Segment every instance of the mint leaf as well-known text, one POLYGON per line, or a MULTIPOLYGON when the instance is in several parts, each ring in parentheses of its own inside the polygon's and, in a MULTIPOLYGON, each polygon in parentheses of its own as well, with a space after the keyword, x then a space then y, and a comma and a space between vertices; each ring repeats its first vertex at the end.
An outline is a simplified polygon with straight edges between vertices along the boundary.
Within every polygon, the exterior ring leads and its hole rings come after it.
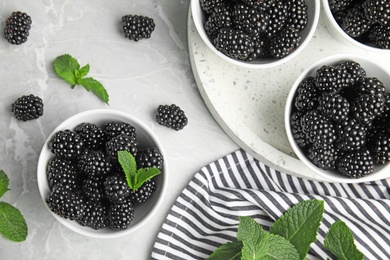
POLYGON ((68 54, 66 54, 56 58, 54 61, 54 67, 57 74, 62 78, 69 83, 74 87, 77 83, 77 79, 74 72, 80 68, 78 61, 68 54))
POLYGON ((300 258, 299 254, 296 248, 288 240, 281 236, 269 233, 267 233, 267 238, 266 238, 269 244, 268 252, 266 254, 267 258, 260 258, 263 259, 274 259, 287 260, 285 259, 294 260, 299 260, 300 258))
POLYGON ((126 176, 126 179, 129 187, 133 190, 134 190, 135 184, 135 180, 137 172, 136 165, 136 161, 134 157, 130 152, 126 151, 119 151, 117 152, 118 156, 118 160, 126 176))
POLYGON ((310 244, 316 240, 317 233, 321 222, 324 210, 324 202, 317 200, 304 200, 295 205, 285 212, 284 215, 277 219, 270 229, 270 233, 282 236, 291 242, 297 250, 301 260, 307 255, 310 247, 310 244))
POLYGON ((138 189, 142 184, 151 179, 161 173, 159 169, 155 167, 152 167, 148 169, 142 168, 138 169, 137 174, 137 178, 135 184, 134 190, 138 189))
POLYGON ((8 239, 15 242, 20 242, 25 240, 27 236, 28 231, 26 222, 23 216, 19 210, 13 206, 9 204, 4 202, 0 202, 0 234, 1 234, 8 239))
POLYGON ((82 67, 78 70, 79 76, 79 78, 82 78, 86 76, 89 72, 90 68, 89 64, 86 65, 82 67))
POLYGON ((364 256, 357 248, 354 242, 354 238, 352 233, 346 224, 342 220, 338 220, 332 224, 329 230, 324 239, 324 247, 328 250, 334 255, 335 255, 337 259, 353 259, 357 260, 365 258, 364 256))
POLYGON ((241 258, 241 251, 243 246, 241 241, 232 241, 234 242, 230 242, 223 244, 214 251, 207 259, 210 260, 240 260, 241 258))
POLYGON ((0 170, 0 197, 1 197, 8 191, 9 181, 8 177, 3 170, 0 170))
POLYGON ((91 91, 103 101, 108 104, 109 98, 109 96, 106 90, 100 82, 94 79, 89 77, 90 78, 80 78, 78 81, 78 83, 84 87, 87 91, 91 91))

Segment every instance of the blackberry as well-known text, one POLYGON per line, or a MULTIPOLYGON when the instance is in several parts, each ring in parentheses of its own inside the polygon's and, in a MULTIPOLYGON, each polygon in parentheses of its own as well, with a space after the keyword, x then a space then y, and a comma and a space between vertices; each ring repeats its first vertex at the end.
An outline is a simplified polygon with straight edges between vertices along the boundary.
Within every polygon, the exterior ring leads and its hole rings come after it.
POLYGON ((104 187, 103 182, 105 180, 101 177, 88 177, 84 179, 82 184, 81 191, 85 198, 86 198, 91 201, 103 201, 107 198, 104 192, 104 187))
POLYGON ((11 110, 15 117, 19 120, 26 121, 36 119, 43 115, 44 109, 44 107, 43 102, 41 98, 32 94, 28 95, 25 95, 16 99, 16 100, 11 106, 11 110))
POLYGON ((153 19, 145 16, 133 15, 126 15, 122 17, 122 19, 123 31, 125 35, 125 38, 128 38, 129 40, 138 41, 145 38, 150 38, 152 33, 153 32, 155 28, 155 24, 153 19))
POLYGON ((225 0, 200 0, 200 5, 202 10, 207 14, 211 14, 214 9, 219 6, 223 4, 225 0))
POLYGON ((336 92, 325 92, 319 97, 318 101, 318 105, 319 104, 317 109, 321 112, 321 114, 334 121, 339 122, 348 118, 349 113, 350 109, 350 105, 346 98, 343 97, 340 93, 336 92))
POLYGON ((276 35, 269 40, 270 52, 271 56, 275 58, 282 58, 288 55, 294 51, 299 45, 301 40, 301 36, 299 35, 298 30, 291 27, 286 27, 277 32, 276 35))
POLYGON ((266 11, 266 14, 270 16, 269 17, 270 21, 268 27, 267 25, 266 33, 267 37, 271 38, 272 37, 284 27, 288 17, 288 6, 281 0, 277 0, 273 2, 272 2, 269 7, 266 11))
POLYGON ((313 144, 330 144, 334 142, 336 138, 336 132, 334 126, 330 120, 320 114, 317 110, 312 110, 303 115, 301 120, 302 130, 306 135, 309 141, 313 144))
POLYGON ((17 45, 19 45, 27 41, 31 27, 32 22, 31 17, 27 14, 23 12, 17 11, 18 12, 13 12, 11 16, 6 20, 5 24, 4 33, 5 37, 9 43, 17 45))
POLYGON ((110 202, 115 203, 123 201, 128 197, 130 196, 131 192, 124 175, 112 175, 107 177, 104 181, 103 186, 104 184, 104 191, 106 196, 110 202))
POLYGON ((79 189, 78 184, 78 174, 76 169, 71 161, 59 157, 55 157, 50 159, 47 166, 47 177, 50 189, 54 189, 54 186, 61 183, 67 189, 75 191, 79 189))
POLYGON ((350 77, 351 77, 346 70, 339 67, 334 66, 330 66, 324 65, 316 71, 315 82, 316 85, 319 90, 325 92, 332 92, 339 91, 343 88, 348 87, 350 83, 350 77))
POLYGON ((273 4, 278 0, 266 0, 268 1, 262 0, 242 0, 239 2, 243 2, 243 3, 252 7, 256 9, 260 12, 264 12, 271 7, 272 3, 273 4))
POLYGON ((130 199, 125 199, 123 202, 119 203, 111 203, 109 208, 108 213, 109 226, 113 229, 118 230, 122 230, 127 229, 131 222, 134 218, 134 210, 133 205, 130 199))
POLYGON ((347 61, 342 62, 337 66, 339 67, 346 70, 348 74, 350 74, 351 77, 349 78, 351 85, 353 85, 357 84, 360 80, 366 77, 366 71, 362 68, 360 64, 356 62, 351 60, 347 60, 347 61))
POLYGON ((105 139, 105 135, 102 129, 96 125, 91 123, 82 123, 75 127, 74 131, 81 137, 84 142, 85 147, 94 150, 99 150, 103 148, 104 147, 105 139))
POLYGON ((208 17, 206 21, 204 26, 206 33, 212 40, 216 37, 218 33, 221 28, 226 28, 231 27, 233 26, 232 11, 229 5, 225 4, 224 5, 220 5, 214 8, 212 12, 208 17))
POLYGON ((390 129, 385 130, 384 128, 375 128, 371 130, 371 131, 368 135, 368 148, 374 158, 375 163, 380 164, 385 164, 389 162, 390 162, 390 129))
POLYGON ((183 129, 188 123, 188 119, 186 116, 184 111, 180 109, 180 107, 173 104, 171 105, 159 105, 157 109, 156 122, 160 124, 161 125, 171 128, 177 131, 183 129))
POLYGON ((113 167, 111 163, 104 153, 101 151, 89 151, 80 156, 78 160, 78 166, 80 171, 88 177, 98 177, 107 176, 111 171, 113 167))
POLYGON ((388 0, 367 0, 363 2, 362 7, 364 11, 366 18, 374 23, 378 23, 382 25, 387 25, 389 24, 390 16, 390 1, 388 0))
POLYGON ((368 37, 369 41, 381 48, 384 49, 390 49, 390 30, 389 26, 385 26, 378 24, 372 25, 368 33, 368 37))
POLYGON ((146 168, 155 167, 162 170, 162 166, 164 162, 164 160, 160 152, 159 152, 157 148, 148 148, 146 149, 141 150, 137 153, 136 160, 137 164, 137 168, 146 168))
POLYGON ((66 129, 67 130, 60 131, 54 134, 52 138, 49 143, 49 147, 52 153, 58 156, 63 157, 67 159, 75 159, 82 154, 84 145, 84 141, 82 139, 78 134, 73 131, 66 129))
POLYGON ((308 21, 308 15, 307 10, 308 8, 305 2, 305 0, 291 0, 287 2, 288 14, 286 25, 287 27, 291 27, 299 31, 301 31, 305 28, 306 28, 308 21))
POLYGON ((390 129, 390 93, 385 92, 383 97, 385 102, 384 109, 383 107, 383 112, 375 118, 373 124, 378 127, 381 128, 390 129))
POLYGON ((359 94, 370 94, 374 95, 383 96, 386 91, 386 87, 384 86, 383 82, 378 79, 374 77, 366 77, 362 79, 361 79, 358 85, 358 90, 359 94))
POLYGON ((331 8, 332 13, 334 13, 342 11, 348 9, 350 6, 354 1, 355 0, 330 0, 328 1, 329 5, 330 10, 331 8))
POLYGON ((337 126, 337 135, 338 137, 336 141, 338 148, 344 151, 353 151, 361 149, 366 145, 366 128, 355 120, 351 118, 343 121, 337 126))
POLYGON ((366 18, 366 17, 363 10, 360 5, 355 5, 354 7, 348 10, 346 14, 342 19, 340 23, 340 26, 343 31, 351 37, 353 38, 357 38, 361 36, 365 33, 368 32, 372 24, 372 21, 366 18))
POLYGON ((356 119, 360 124, 368 126, 372 123, 376 116, 380 115, 384 111, 385 102, 383 96, 378 95, 366 94, 360 94, 351 104, 351 113, 352 117, 356 119))
POLYGON ((63 184, 58 184, 53 188, 48 197, 47 200, 48 205, 52 212, 53 212, 64 218, 72 220, 78 219, 82 217, 84 213, 85 204, 81 196, 74 192, 68 190, 61 185, 63 184))
POLYGON ((259 12, 256 8, 243 4, 234 4, 233 19, 236 28, 243 31, 248 35, 257 37, 260 34, 265 32, 270 22, 269 15, 263 12, 259 12))
POLYGON ((295 98, 294 104, 298 111, 304 112, 315 109, 318 105, 318 98, 320 94, 320 92, 316 86, 315 85, 315 78, 310 76, 302 80, 297 89, 297 95, 295 98))
POLYGON ((301 112, 293 112, 290 118, 291 131, 294 139, 298 145, 299 147, 303 148, 307 146, 309 146, 310 143, 306 137, 306 135, 303 131, 301 124, 301 120, 302 114, 301 112))
POLYGON ((353 178, 359 178, 363 177, 372 173, 374 169, 374 161, 372 156, 367 149, 362 149, 341 155, 336 167, 340 173, 346 176, 353 178))
POLYGON ((117 121, 111 121, 113 122, 109 122, 105 123, 103 129, 108 141, 112 138, 122 134, 128 135, 128 136, 136 138, 136 129, 130 124, 125 122, 117 121))
POLYGON ((120 151, 126 151, 130 152, 133 156, 136 156, 138 151, 138 144, 135 137, 126 135, 127 134, 122 134, 112 138, 111 140, 106 143, 106 155, 107 157, 111 162, 114 166, 120 164, 118 163, 117 152, 120 151))
POLYGON ((234 59, 241 60, 246 60, 250 54, 254 52, 254 41, 252 38, 242 31, 231 28, 222 28, 214 40, 214 44, 216 48, 222 53, 227 56, 234 59))
POLYGON ((107 216, 107 207, 102 204, 99 202, 86 200, 85 205, 84 213, 81 218, 77 219, 77 222, 83 226, 88 226, 96 230, 97 230, 101 229, 105 227, 109 224, 107 216))
POLYGON ((337 148, 335 148, 333 144, 329 144, 325 145, 314 144, 313 146, 309 148, 308 154, 307 156, 310 161, 318 167, 325 170, 331 170, 335 169, 336 165, 336 162, 338 158, 337 148))
POLYGON ((147 181, 140 187, 136 190, 135 191, 131 191, 130 198, 130 200, 134 203, 142 203, 149 199, 152 195, 152 194, 156 189, 156 185, 153 179, 151 179, 147 181))

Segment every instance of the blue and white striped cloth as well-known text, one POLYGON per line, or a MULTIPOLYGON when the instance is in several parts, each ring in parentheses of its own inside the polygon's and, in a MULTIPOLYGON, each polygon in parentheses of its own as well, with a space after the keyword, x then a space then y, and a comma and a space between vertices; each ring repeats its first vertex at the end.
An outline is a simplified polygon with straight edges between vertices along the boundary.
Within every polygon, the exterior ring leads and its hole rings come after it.
POLYGON ((288 209, 301 200, 318 199, 325 201, 325 213, 317 237, 317 242, 312 245, 307 259, 326 259, 332 255, 322 247, 324 237, 332 223, 339 219, 343 220, 349 227, 353 233, 357 247, 365 255, 365 259, 390 259, 390 179, 366 183, 352 184, 328 183, 308 180, 289 175, 275 170, 263 164, 242 150, 238 150, 202 168, 193 178, 177 199, 170 211, 159 233, 152 252, 152 259, 206 259, 219 245, 235 239, 238 225, 238 216, 250 216, 257 220, 266 230, 288 209))

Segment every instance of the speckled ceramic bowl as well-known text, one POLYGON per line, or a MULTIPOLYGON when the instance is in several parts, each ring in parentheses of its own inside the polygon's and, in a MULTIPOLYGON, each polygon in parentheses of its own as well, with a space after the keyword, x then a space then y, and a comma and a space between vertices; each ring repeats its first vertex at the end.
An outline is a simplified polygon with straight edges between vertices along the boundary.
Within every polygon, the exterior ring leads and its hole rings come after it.
POLYGON ((372 181, 388 178, 390 177, 390 163, 383 165, 376 165, 372 174, 360 178, 354 179, 343 175, 336 171, 320 169, 309 160, 305 155, 303 150, 297 144, 291 132, 290 119, 293 109, 294 103, 294 97, 295 99, 297 89, 302 80, 310 76, 315 76, 317 70, 324 65, 335 65, 347 60, 351 60, 359 63, 366 72, 368 77, 376 77, 383 82, 386 87, 387 92, 390 92, 390 73, 381 67, 374 61, 359 55, 348 55, 340 54, 321 59, 310 66, 297 78, 288 95, 285 108, 285 127, 287 136, 293 150, 298 158, 309 168, 316 173, 332 182, 339 182, 348 183, 372 181))
POLYGON ((164 158, 166 158, 164 150, 160 142, 153 132, 141 121, 135 117, 126 113, 118 111, 106 109, 96 109, 77 114, 69 118, 62 123, 50 134, 41 151, 38 163, 37 172, 37 177, 39 192, 46 207, 59 222, 70 229, 76 232, 90 237, 101 238, 111 238, 126 235, 143 226, 148 222, 159 207, 164 197, 167 185, 167 176, 168 172, 166 159, 160 174, 155 177, 156 189, 151 198, 144 203, 134 206, 135 214, 134 218, 130 225, 127 229, 119 231, 108 228, 97 230, 87 227, 81 226, 78 222, 69 220, 61 217, 51 211, 46 203, 50 190, 47 178, 47 166, 50 159, 54 157, 49 148, 49 143, 55 133, 61 130, 69 129, 73 129, 81 123, 86 122, 93 123, 100 126, 109 121, 120 121, 130 123, 136 130, 139 147, 149 148, 156 147, 160 152, 164 158))
POLYGON ((191 0, 191 12, 194 22, 196 28, 201 38, 210 49, 217 55, 223 59, 228 62, 242 67, 253 68, 268 68, 276 66, 284 63, 292 59, 296 56, 306 47, 313 35, 317 27, 318 22, 320 13, 320 0, 307 0, 305 1, 308 8, 308 23, 305 29, 300 32, 300 34, 302 39, 300 44, 293 52, 288 55, 284 57, 279 59, 273 58, 259 58, 255 60, 248 62, 237 60, 229 57, 217 50, 206 33, 204 26, 206 18, 200 4, 200 0, 191 0))

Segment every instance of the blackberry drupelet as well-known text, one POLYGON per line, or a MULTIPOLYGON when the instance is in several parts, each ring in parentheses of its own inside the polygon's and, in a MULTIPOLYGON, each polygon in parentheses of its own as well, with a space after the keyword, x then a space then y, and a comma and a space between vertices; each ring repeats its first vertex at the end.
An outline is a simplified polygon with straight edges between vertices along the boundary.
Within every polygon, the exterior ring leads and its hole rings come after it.
POLYGON ((134 203, 142 203, 149 199, 152 195, 153 193, 156 189, 156 185, 153 179, 149 179, 151 180, 146 181, 143 185, 136 190, 134 192, 132 189, 130 196, 130 200, 134 203))
POLYGON ((301 120, 302 114, 301 112, 293 112, 290 118, 291 131, 294 139, 298 145, 298 146, 302 148, 306 147, 310 145, 310 143, 306 136, 306 135, 303 131, 301 124, 301 120))
POLYGON ((8 42, 12 44, 19 45, 27 41, 31 27, 32 22, 31 17, 27 14, 23 12, 17 11, 18 12, 13 12, 11 16, 5 21, 4 35, 8 42))
POLYGON ((367 149, 363 149, 355 151, 349 153, 345 153, 341 155, 336 167, 340 173, 346 176, 353 178, 359 178, 363 177, 372 173, 374 169, 374 161, 372 156, 367 149))
POLYGON ((343 121, 337 125, 337 138, 336 142, 339 149, 345 151, 353 151, 361 149, 366 145, 366 127, 360 124, 354 119, 350 118, 343 121))
POLYGON ((367 139, 368 145, 367 145, 369 150, 374 158, 375 163, 380 164, 385 164, 389 162, 390 162, 390 129, 388 128, 373 128, 368 135, 367 139))
POLYGON ((228 5, 227 4, 223 4, 218 6, 214 8, 212 12, 208 17, 206 21, 204 26, 206 33, 211 39, 212 40, 216 37, 218 33, 221 28, 228 28, 233 26, 232 12, 232 8, 228 5))
POLYGON ((318 102, 318 106, 317 108, 320 113, 330 119, 336 122, 339 122, 347 119, 349 114, 350 109, 350 105, 346 98, 345 98, 340 94, 337 92, 325 92, 319 97, 318 102))
POLYGON ((82 217, 84 213, 85 204, 81 196, 77 193, 68 190, 61 185, 63 184, 58 184, 53 188, 48 197, 47 200, 48 205, 52 212, 53 212, 64 218, 72 220, 78 219, 82 217))
POLYGON ((356 119, 360 124, 367 126, 371 125, 372 121, 374 120, 376 116, 380 115, 384 111, 385 102, 383 96, 378 95, 366 94, 360 94, 351 104, 351 113, 352 117, 356 119))
POLYGON ((295 108, 299 111, 304 112, 315 109, 318 105, 318 98, 320 94, 320 92, 316 86, 315 85, 315 78, 310 76, 302 80, 297 89, 297 95, 295 98, 294 102, 295 108))
POLYGON ((75 127, 74 131, 82 138, 84 142, 84 146, 89 149, 95 150, 99 150, 103 148, 105 143, 105 135, 102 129, 96 125, 91 123, 82 123, 75 127))
POLYGON ((305 0, 291 0, 287 2, 288 14, 286 25, 287 27, 291 27, 299 31, 303 30, 307 26, 308 20, 307 6, 305 2, 305 0))
POLYGON ((19 120, 26 121, 36 119, 43 115, 44 109, 44 107, 43 102, 41 98, 32 94, 28 95, 25 95, 16 99, 16 100, 11 106, 11 110, 15 117, 19 120))
POLYGON ((84 197, 91 201, 104 201, 106 200, 106 196, 104 191, 104 187, 103 183, 104 179, 103 177, 88 177, 83 180, 81 189, 81 193, 82 193, 84 197))
POLYGON ((138 41, 141 39, 150 38, 152 33, 153 32, 155 28, 155 24, 153 19, 145 16, 133 15, 126 15, 122 17, 123 31, 125 35, 125 38, 128 38, 129 40, 138 41))
POLYGON ((234 59, 241 60, 246 60, 250 54, 254 52, 254 40, 248 35, 242 31, 231 28, 222 28, 217 36, 214 40, 214 44, 217 49, 227 56, 234 59))
POLYGON ((111 140, 106 143, 106 155, 113 165, 114 166, 119 165, 117 156, 117 152, 120 151, 126 151, 130 152, 133 156, 136 156, 138 151, 138 144, 135 137, 126 135, 127 134, 122 134, 112 138, 111 140))
POLYGON ((335 128, 331 120, 323 116, 316 110, 311 110, 302 116, 301 120, 302 130, 306 135, 309 141, 313 144, 330 144, 334 142, 336 138, 336 133, 335 128))
POLYGON ((325 145, 314 144, 313 146, 309 148, 308 154, 307 156, 310 161, 318 167, 325 170, 331 170, 335 169, 336 165, 336 162, 338 158, 337 148, 335 148, 333 144, 329 144, 325 145))
POLYGON ((130 199, 126 199, 122 202, 118 203, 111 203, 109 208, 108 213, 109 226, 113 229, 118 230, 122 230, 127 229, 131 222, 134 218, 134 210, 133 205, 130 199))
POLYGON ((368 33, 368 37, 369 41, 381 48, 384 49, 390 49, 390 28, 389 26, 385 26, 378 24, 374 24, 370 29, 368 33))
POLYGON ((59 157, 55 157, 50 159, 47 166, 47 177, 50 189, 54 189, 54 186, 61 183, 65 188, 74 191, 79 190, 78 181, 79 183, 78 173, 76 168, 71 161, 59 157))
POLYGON ((134 137, 136 137, 136 129, 130 124, 125 122, 117 121, 111 121, 113 122, 108 122, 104 124, 103 129, 108 141, 112 138, 117 136, 123 134, 134 137))
POLYGON ((269 39, 270 53, 272 57, 277 58, 282 58, 288 55, 294 51, 299 45, 301 40, 301 36, 299 34, 298 30, 291 27, 285 27, 276 33, 273 37, 269 39))
POLYGON ((138 152, 136 157, 137 167, 138 168, 146 168, 155 167, 162 170, 162 166, 164 162, 164 159, 161 154, 157 148, 146 148, 148 149, 143 149, 138 152))
POLYGON ((77 222, 83 226, 88 226, 96 230, 97 230, 101 229, 105 227, 109 224, 107 216, 107 210, 106 206, 99 202, 87 200, 85 203, 85 207, 83 216, 81 218, 77 219, 77 222))
POLYGON ((68 159, 75 159, 82 154, 84 145, 84 141, 82 139, 78 134, 73 131, 66 129, 67 130, 57 131, 52 138, 49 143, 49 147, 52 153, 58 156, 68 159))
POLYGON ((107 176, 111 171, 113 167, 111 162, 110 161, 102 151, 89 151, 79 156, 78 161, 78 167, 81 173, 82 173, 87 177, 100 177, 107 176))
POLYGON ((126 198, 130 196, 131 192, 124 175, 114 174, 115 175, 108 176, 104 181, 103 186, 104 184, 104 189, 105 195, 111 203, 115 203, 124 201, 126 198))
POLYGON ((346 70, 339 67, 333 66, 324 65, 316 71, 315 82, 316 85, 319 90, 325 92, 330 92, 339 91, 343 88, 348 87, 350 83, 350 77, 351 77, 346 70))
POLYGON ((160 124, 161 125, 171 128, 177 131, 178 131, 184 128, 188 123, 188 119, 186 116, 184 111, 180 109, 180 107, 173 104, 171 105, 159 105, 157 109, 156 122, 160 124))
POLYGON ((368 32, 372 24, 373 24, 371 20, 367 19, 365 15, 363 10, 360 5, 356 5, 352 8, 348 10, 346 14, 342 19, 340 23, 340 26, 343 31, 350 36, 350 37, 355 38, 361 37, 364 33, 368 32))

